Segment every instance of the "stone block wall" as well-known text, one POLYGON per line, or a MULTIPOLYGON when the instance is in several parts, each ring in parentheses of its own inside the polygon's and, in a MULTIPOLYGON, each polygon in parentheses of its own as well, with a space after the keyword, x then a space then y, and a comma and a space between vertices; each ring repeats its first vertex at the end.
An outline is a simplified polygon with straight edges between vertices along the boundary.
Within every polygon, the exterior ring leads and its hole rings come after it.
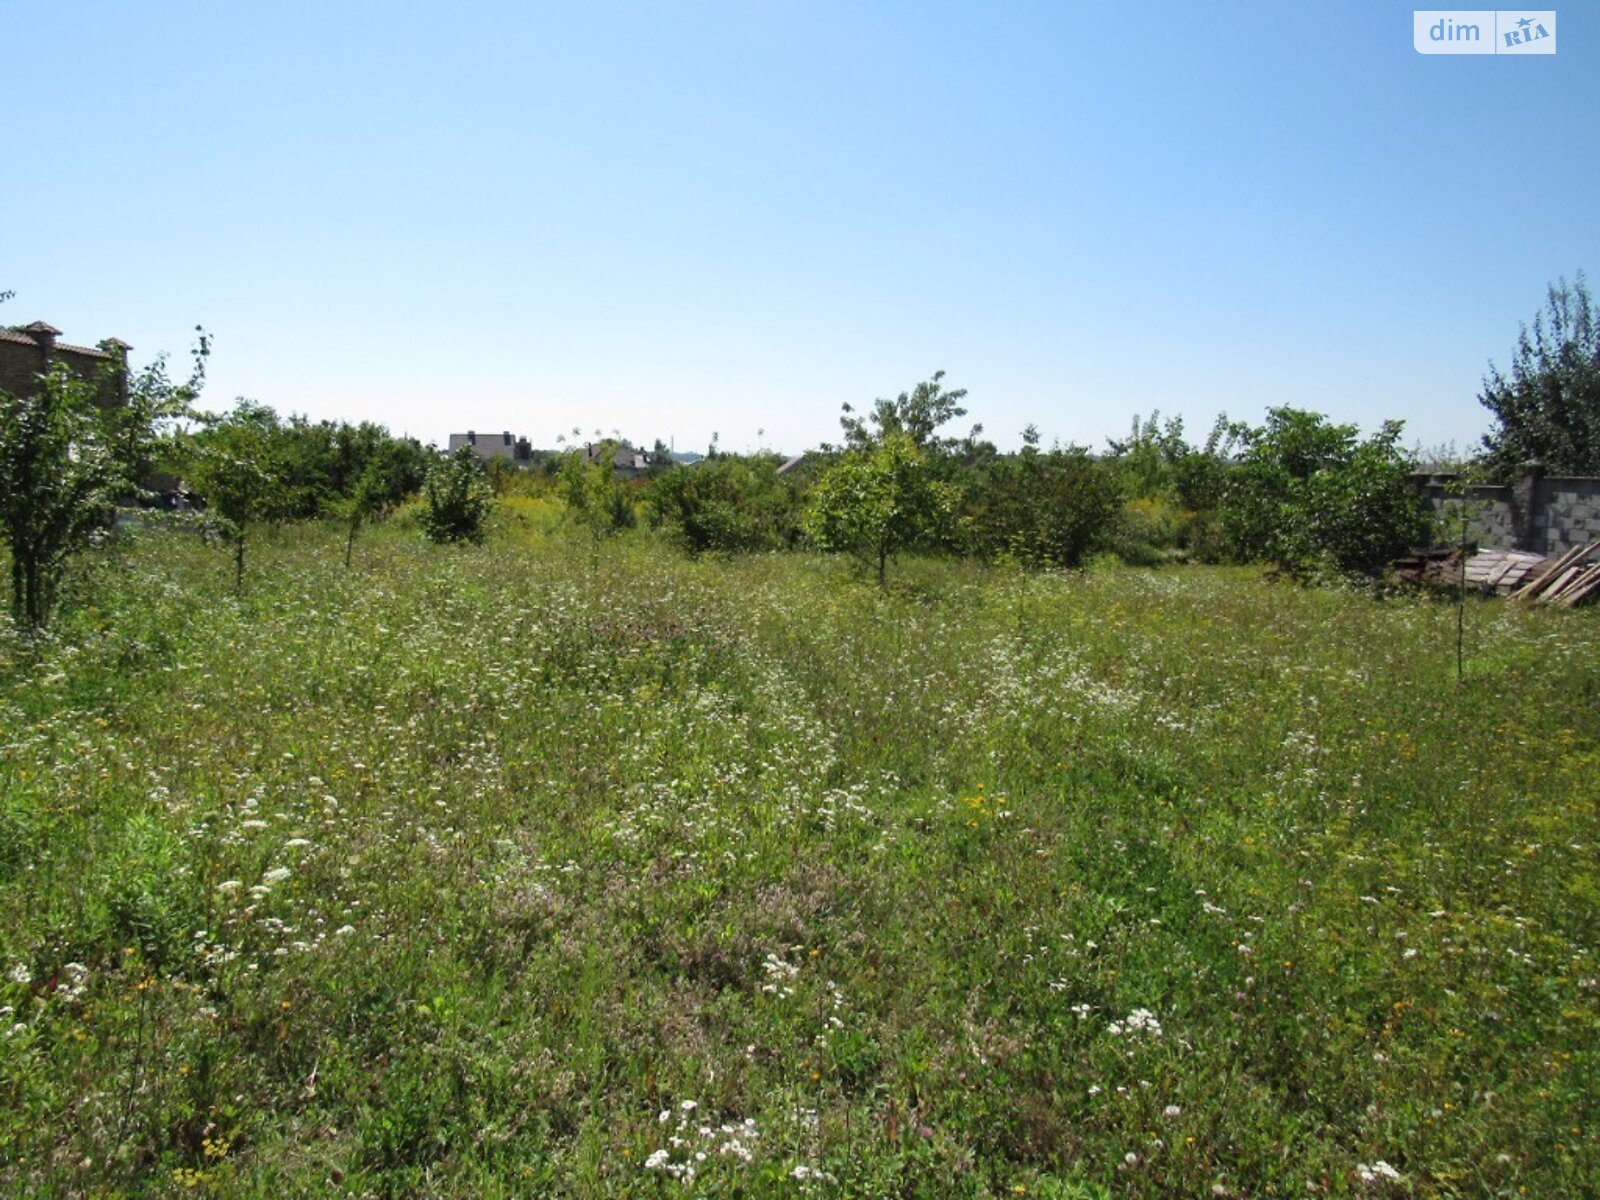
MULTIPOLYGON (((1555 556, 1575 547, 1600 540, 1600 477, 1545 476, 1536 465, 1529 465, 1510 486, 1475 485, 1467 488, 1466 498, 1475 512, 1468 536, 1480 546, 1527 550, 1555 556)), ((1454 474, 1415 474, 1412 481, 1436 515, 1444 516, 1454 499, 1454 474)), ((1440 541, 1447 544, 1457 537, 1456 529, 1441 531, 1440 541)))
POLYGON ((1534 520, 1534 544, 1531 548, 1547 554, 1558 554, 1579 545, 1600 541, 1600 477, 1546 477, 1537 482, 1534 520))

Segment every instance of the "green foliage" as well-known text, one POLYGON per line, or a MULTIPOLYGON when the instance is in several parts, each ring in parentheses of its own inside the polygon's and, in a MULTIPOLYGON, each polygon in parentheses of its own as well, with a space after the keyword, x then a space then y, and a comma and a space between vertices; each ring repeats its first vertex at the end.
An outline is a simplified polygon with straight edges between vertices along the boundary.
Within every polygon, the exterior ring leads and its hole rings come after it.
POLYGON ((411 468, 404 444, 391 439, 380 445, 368 459, 348 495, 334 506, 334 512, 348 522, 348 531, 345 555, 346 568, 350 566, 355 540, 361 526, 388 513, 400 502, 410 489, 411 468))
POLYGON ((563 540, 506 523, 515 553, 453 554, 391 525, 370 531, 359 574, 339 568, 342 526, 290 523, 251 562, 255 605, 227 604, 208 549, 174 530, 132 530, 89 610, 63 605, 49 638, 0 642, 0 1196, 63 1196, 1124 1197, 1317 1196, 1589 1196, 1600 1171, 1593 1084, 1600 1044, 1599 624, 1586 614, 1488 603, 1468 646, 1474 686, 1458 688, 1445 652, 1456 627, 1447 605, 1264 586, 1254 569, 1013 574, 946 559, 905 562, 906 588, 847 588, 840 562, 817 554, 687 560, 648 537, 618 537, 596 572, 563 540))
POLYGON ((583 451, 574 449, 565 456, 558 477, 558 491, 576 522, 591 534, 596 543, 633 525, 635 520, 630 490, 616 477, 614 458, 618 443, 607 441, 599 444, 593 462, 585 463, 583 451))
POLYGON ((185 471, 191 486, 204 503, 209 527, 234 548, 235 594, 243 594, 247 539, 252 526, 262 522, 281 520, 290 514, 291 502, 275 413, 269 407, 240 398, 230 413, 207 419, 206 427, 192 437, 187 447, 185 471))
POLYGON ((849 552, 874 569, 880 587, 886 582, 886 562, 906 550, 937 548, 949 542, 955 532, 955 497, 952 487, 932 477, 926 457, 908 433, 891 432, 871 447, 849 451, 820 477, 810 493, 804 529, 818 549, 849 552))
POLYGON ((692 555, 708 552, 745 552, 776 549, 792 545, 799 533, 799 502, 796 490, 776 474, 776 464, 765 458, 750 460, 725 457, 693 465, 671 467, 652 480, 646 495, 653 523, 669 528, 680 545, 692 555))
POLYGON ((158 469, 158 459, 175 422, 193 416, 193 405, 203 389, 207 359, 210 353, 210 336, 197 325, 190 375, 183 383, 174 382, 169 374, 166 357, 162 355, 129 378, 126 390, 126 402, 105 407, 105 420, 112 443, 127 472, 129 483, 142 496, 145 482, 158 469))
POLYGON ((1410 548, 1427 541, 1430 527, 1422 499, 1408 484, 1409 461, 1398 446, 1402 425, 1393 421, 1362 442, 1354 425, 1332 425, 1323 415, 1286 407, 1270 409, 1265 427, 1244 430, 1245 455, 1231 477, 1222 519, 1234 553, 1244 560, 1268 560, 1295 574, 1308 574, 1326 568, 1349 573, 1375 573, 1410 548))
POLYGON ((484 539, 486 523, 493 505, 493 495, 481 460, 470 448, 462 447, 453 455, 439 458, 427 474, 423 490, 424 506, 421 519, 425 535, 435 543, 481 543, 484 539))
POLYGON ((1549 287, 1545 307, 1534 319, 1532 329, 1522 326, 1509 378, 1491 364, 1479 401, 1492 412, 1497 426, 1483 438, 1484 456, 1492 474, 1506 481, 1522 463, 1538 462, 1555 474, 1600 475, 1600 309, 1596 309, 1582 272, 1570 287, 1564 278, 1549 287))
POLYGON ((117 496, 128 484, 127 462, 118 455, 115 436, 97 402, 95 385, 75 377, 59 363, 41 378, 32 393, 15 397, 0 392, 0 531, 10 550, 12 574, 11 611, 17 624, 37 628, 47 624, 65 563, 109 525, 117 496))
POLYGON ((1083 449, 1075 447, 1041 452, 1029 444, 1019 455, 996 459, 987 465, 964 496, 964 512, 973 550, 990 561, 1007 555, 1035 567, 1075 567, 1104 542, 1118 508, 1119 492, 1113 476, 1083 449))
POLYGON ((1238 428, 1223 415, 1218 418, 1203 447, 1191 445, 1184 436, 1184 422, 1180 416, 1162 421, 1158 410, 1145 419, 1135 416, 1128 439, 1110 439, 1108 466, 1117 476, 1126 496, 1131 499, 1149 498, 1168 501, 1189 512, 1213 512, 1220 506, 1238 428))
MULTIPOLYGON (((957 439, 936 437, 937 431, 951 420, 966 415, 967 410, 959 404, 968 395, 965 389, 946 390, 942 384, 943 370, 934 373, 930 380, 919 383, 909 392, 902 392, 893 400, 878 398, 865 418, 855 415, 851 405, 845 403, 841 420, 847 448, 858 450, 868 449, 897 435, 903 435, 921 452, 953 450, 961 444, 957 439)), ((975 438, 982 428, 977 425, 968 437, 975 438)))

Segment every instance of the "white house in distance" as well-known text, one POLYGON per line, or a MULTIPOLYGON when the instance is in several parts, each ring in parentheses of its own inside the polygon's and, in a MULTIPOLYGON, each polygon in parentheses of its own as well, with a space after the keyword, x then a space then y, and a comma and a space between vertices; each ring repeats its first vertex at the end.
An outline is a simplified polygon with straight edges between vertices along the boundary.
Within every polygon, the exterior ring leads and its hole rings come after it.
POLYGON ((453 455, 461 448, 469 448, 483 460, 503 459, 515 465, 527 465, 531 460, 532 449, 527 437, 514 437, 508 430, 495 434, 481 434, 471 431, 463 434, 450 434, 448 440, 448 452, 453 455))

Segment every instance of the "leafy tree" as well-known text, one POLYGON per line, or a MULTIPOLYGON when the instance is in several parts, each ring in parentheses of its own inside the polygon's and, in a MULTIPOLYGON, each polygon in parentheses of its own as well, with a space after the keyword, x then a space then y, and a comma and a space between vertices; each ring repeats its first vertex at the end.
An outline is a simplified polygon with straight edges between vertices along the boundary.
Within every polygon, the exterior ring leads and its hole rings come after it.
POLYGON ((187 380, 177 384, 169 375, 166 356, 162 355, 129 379, 126 403, 107 408, 105 416, 113 446, 134 486, 141 490, 154 471, 163 435, 176 422, 193 415, 193 405, 203 389, 211 339, 201 326, 196 326, 197 341, 191 352, 192 366, 187 380))
POLYGON ((1595 307, 1582 272, 1570 287, 1564 278, 1549 287, 1544 309, 1536 315, 1531 329, 1522 325, 1509 379, 1491 363, 1479 400, 1493 413, 1497 427, 1483 438, 1486 463, 1497 478, 1508 479, 1522 463, 1538 461, 1555 474, 1600 475, 1600 310, 1595 307))
POLYGON ((1203 447, 1190 444, 1184 434, 1184 422, 1180 416, 1162 421, 1158 410, 1145 419, 1135 416, 1127 439, 1107 439, 1111 466, 1118 475, 1128 498, 1157 498, 1170 501, 1193 513, 1214 510, 1221 501, 1222 487, 1237 429, 1224 415, 1218 418, 1203 447))
POLYGON ((633 525, 634 515, 628 491, 616 477, 614 464, 617 442, 606 441, 599 444, 592 462, 585 463, 583 450, 575 449, 566 455, 559 474, 558 489, 572 516, 591 533, 596 546, 605 538, 633 525))
MULTIPOLYGON (((917 384, 911 392, 902 392, 895 400, 875 399, 872 410, 864 417, 856 415, 851 405, 845 403, 841 420, 847 449, 864 450, 881 443, 895 435, 904 435, 917 450, 924 452, 953 451, 962 444, 962 439, 938 439, 935 434, 944 425, 968 412, 960 403, 967 395, 966 389, 946 390, 942 383, 945 373, 941 370, 935 372, 930 380, 917 384)), ((975 425, 966 440, 973 441, 983 428, 975 425)))
POLYGON ((1039 452, 1036 433, 1026 436, 1023 452, 991 462, 967 493, 965 508, 973 549, 988 560, 1009 556, 1029 566, 1075 567, 1104 540, 1116 517, 1121 493, 1110 471, 1079 447, 1039 452))
POLYGON ((422 519, 425 536, 437 543, 481 543, 484 539, 487 520, 493 504, 493 496, 482 461, 469 447, 461 447, 453 455, 439 458, 427 474, 423 490, 425 504, 422 519))
POLYGON ((370 461, 348 496, 341 501, 338 507, 339 513, 347 523, 347 537, 344 559, 346 570, 351 566, 355 541, 361 526, 383 514, 392 503, 390 486, 384 472, 384 463, 375 458, 370 461))
POLYGON ((95 534, 109 524, 116 498, 129 484, 125 460, 116 453, 116 434, 97 402, 95 384, 75 377, 59 363, 41 377, 38 387, 27 395, 14 397, 0 391, 0 528, 9 547, 12 561, 12 614, 19 624, 36 629, 47 625, 60 576, 69 557, 89 544, 95 534))
POLYGON ((1286 406, 1270 410, 1264 427, 1242 431, 1246 451, 1229 484, 1223 512, 1224 525, 1236 555, 1245 559, 1266 559, 1303 576, 1326 566, 1342 572, 1373 573, 1429 536, 1429 520, 1421 496, 1408 483, 1409 461, 1398 447, 1402 424, 1391 420, 1365 441, 1359 441, 1355 425, 1332 425, 1325 416, 1286 406))
POLYGON ((886 562, 905 550, 936 545, 948 540, 954 529, 955 489, 931 475, 927 457, 908 433, 893 430, 871 446, 851 450, 822 474, 812 490, 804 527, 815 545, 825 550, 850 552, 875 569, 879 586, 886 585, 886 562))
POLYGON ((280 427, 271 407, 240 398, 230 414, 207 418, 207 426, 191 438, 185 470, 192 487, 205 503, 208 524, 234 549, 235 573, 234 594, 242 594, 245 568, 247 539, 251 527, 261 521, 281 519, 290 512, 292 492, 286 484, 280 443, 275 436, 280 427))

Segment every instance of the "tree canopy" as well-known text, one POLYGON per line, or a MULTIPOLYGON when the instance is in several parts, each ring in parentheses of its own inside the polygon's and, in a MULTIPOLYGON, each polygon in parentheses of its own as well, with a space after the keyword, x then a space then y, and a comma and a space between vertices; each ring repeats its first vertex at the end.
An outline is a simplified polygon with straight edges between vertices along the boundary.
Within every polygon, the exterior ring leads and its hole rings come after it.
MULTIPOLYGON (((966 415, 967 411, 960 403, 967 395, 966 389, 946 390, 943 385, 944 371, 938 370, 929 380, 919 383, 909 392, 901 392, 894 400, 876 399, 870 412, 864 417, 856 415, 851 405, 845 403, 841 420, 848 448, 861 450, 883 442, 892 435, 903 434, 920 451, 950 449, 960 444, 959 439, 936 439, 938 429, 953 419, 966 415)), ((982 428, 976 425, 968 438, 975 438, 982 428)))
POLYGON ((1426 541, 1430 530, 1420 495, 1407 483, 1410 463, 1398 445, 1403 423, 1390 421, 1363 442, 1355 425, 1333 424, 1323 415, 1285 406, 1269 410, 1265 426, 1242 430, 1246 452, 1229 481, 1222 519, 1237 557, 1269 560, 1296 574, 1311 574, 1322 568, 1355 573, 1375 573, 1408 549, 1426 541))
POLYGON ((1493 413, 1496 427, 1483 438, 1485 464, 1496 478, 1506 479, 1523 463, 1536 461, 1553 474, 1600 475, 1600 312, 1595 308, 1584 276, 1580 273, 1570 286, 1564 278, 1548 288, 1547 301, 1530 326, 1522 326, 1508 376, 1491 363, 1479 401, 1493 413))

